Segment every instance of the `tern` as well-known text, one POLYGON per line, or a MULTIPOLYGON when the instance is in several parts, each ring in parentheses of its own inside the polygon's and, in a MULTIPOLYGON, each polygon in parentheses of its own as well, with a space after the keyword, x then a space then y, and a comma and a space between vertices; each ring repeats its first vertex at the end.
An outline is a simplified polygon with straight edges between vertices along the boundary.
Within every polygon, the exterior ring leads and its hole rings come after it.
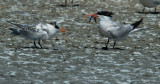
POLYGON ((143 18, 140 20, 132 24, 123 25, 118 22, 111 21, 113 20, 111 18, 114 13, 107 11, 103 11, 99 12, 95 13, 97 14, 92 14, 86 15, 86 19, 87 18, 89 19, 89 23, 93 17, 96 23, 96 18, 98 18, 99 16, 98 30, 100 34, 101 35, 108 38, 108 40, 106 44, 106 47, 101 48, 107 50, 108 48, 109 41, 110 39, 114 41, 113 49, 115 49, 116 41, 122 40, 126 39, 129 33, 136 28, 142 23, 143 19, 143 18))
POLYGON ((38 48, 36 44, 36 42, 37 40, 40 47, 41 49, 42 47, 40 43, 41 40, 47 40, 53 37, 58 31, 64 32, 67 31, 63 28, 58 27, 56 23, 57 22, 44 23, 40 23, 35 25, 19 24, 14 23, 9 21, 5 21, 7 22, 19 28, 19 29, 14 28, 10 28, 11 32, 12 30, 11 34, 23 37, 24 38, 29 39, 34 41, 34 45, 37 49, 38 48))
POLYGON ((159 4, 160 6, 160 0, 139 0, 140 3, 144 6, 143 11, 144 13, 145 7, 151 8, 155 7, 155 11, 156 13, 156 8, 159 4))

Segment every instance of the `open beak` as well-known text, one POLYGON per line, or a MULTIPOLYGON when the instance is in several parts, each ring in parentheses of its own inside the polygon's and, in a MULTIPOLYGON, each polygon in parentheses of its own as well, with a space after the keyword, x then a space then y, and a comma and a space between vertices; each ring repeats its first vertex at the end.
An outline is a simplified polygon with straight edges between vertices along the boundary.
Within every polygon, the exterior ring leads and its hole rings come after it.
POLYGON ((94 18, 94 20, 97 24, 96 18, 99 17, 98 15, 94 14, 88 14, 90 15, 85 15, 85 19, 89 18, 88 19, 90 23, 91 21, 91 19, 94 18))
POLYGON ((62 28, 60 28, 59 31, 62 32, 66 32, 66 29, 62 28))

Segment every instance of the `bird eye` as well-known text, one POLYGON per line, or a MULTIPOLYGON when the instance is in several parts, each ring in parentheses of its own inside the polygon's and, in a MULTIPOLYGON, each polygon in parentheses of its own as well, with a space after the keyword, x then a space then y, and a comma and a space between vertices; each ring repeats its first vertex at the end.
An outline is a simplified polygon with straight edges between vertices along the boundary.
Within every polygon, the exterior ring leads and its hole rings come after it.
POLYGON ((56 24, 55 27, 56 29, 60 29, 59 28, 56 24))

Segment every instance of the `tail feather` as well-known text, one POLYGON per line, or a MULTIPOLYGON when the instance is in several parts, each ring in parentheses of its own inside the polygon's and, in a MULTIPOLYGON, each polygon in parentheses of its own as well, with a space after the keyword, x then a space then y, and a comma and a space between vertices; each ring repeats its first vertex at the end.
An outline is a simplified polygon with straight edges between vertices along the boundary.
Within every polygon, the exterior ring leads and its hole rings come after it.
POLYGON ((133 29, 137 28, 142 22, 143 21, 143 17, 142 19, 130 25, 134 26, 133 27, 133 29))
POLYGON ((20 35, 21 33, 21 31, 14 28, 8 28, 12 31, 11 34, 16 35, 20 35))

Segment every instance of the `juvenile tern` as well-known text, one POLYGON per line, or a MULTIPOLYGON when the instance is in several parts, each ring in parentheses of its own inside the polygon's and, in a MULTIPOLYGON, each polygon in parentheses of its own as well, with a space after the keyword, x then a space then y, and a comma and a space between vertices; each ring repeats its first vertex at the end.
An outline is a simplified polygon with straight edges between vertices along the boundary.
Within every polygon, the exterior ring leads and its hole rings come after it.
POLYGON ((9 23, 16 26, 17 27, 21 29, 11 28, 9 29, 13 32, 11 34, 23 37, 24 38, 29 39, 34 41, 34 45, 37 49, 38 48, 35 41, 39 41, 38 42, 39 45, 41 49, 42 47, 40 43, 41 40, 47 40, 54 36, 58 31, 64 32, 67 31, 63 28, 58 27, 56 23, 57 22, 44 23, 46 24, 40 23, 36 25, 19 24, 14 23, 9 21, 6 21, 9 23))

